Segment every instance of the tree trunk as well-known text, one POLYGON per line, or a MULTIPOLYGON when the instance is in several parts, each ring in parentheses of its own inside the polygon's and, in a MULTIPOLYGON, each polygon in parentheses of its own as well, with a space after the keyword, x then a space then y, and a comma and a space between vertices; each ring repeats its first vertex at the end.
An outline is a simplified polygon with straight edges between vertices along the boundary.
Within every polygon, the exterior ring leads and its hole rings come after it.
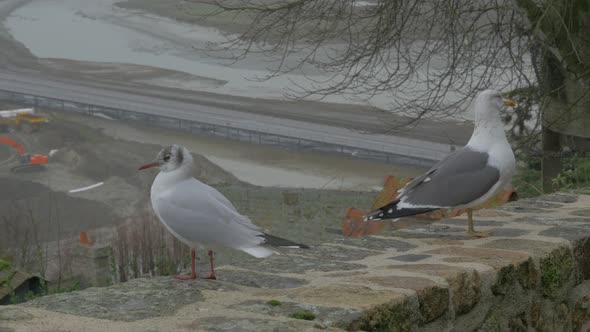
MULTIPOLYGON (((590 26, 590 0, 546 0, 542 2, 531 0, 516 0, 517 5, 527 14, 531 31, 540 49, 540 57, 537 70, 539 87, 544 99, 541 106, 542 122, 542 143, 543 155, 542 162, 543 188, 546 193, 554 190, 552 180, 561 172, 561 144, 566 136, 590 138, 590 41, 587 37, 590 26)), ((579 151, 576 147, 570 147, 579 151)))
POLYGON ((542 148, 543 152, 542 161, 542 179, 543 191, 546 193, 554 192, 555 188, 552 180, 557 177, 561 170, 560 146, 559 133, 555 132, 548 128, 544 127, 542 134, 542 148))

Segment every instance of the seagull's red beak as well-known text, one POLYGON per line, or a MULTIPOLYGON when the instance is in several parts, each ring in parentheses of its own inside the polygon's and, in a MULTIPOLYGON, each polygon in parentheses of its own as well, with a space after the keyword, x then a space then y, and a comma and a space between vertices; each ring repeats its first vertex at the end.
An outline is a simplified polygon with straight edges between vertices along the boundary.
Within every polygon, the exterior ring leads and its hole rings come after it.
POLYGON ((159 166, 159 163, 157 162, 152 162, 141 166, 138 170, 142 170, 150 168, 157 167, 159 166))

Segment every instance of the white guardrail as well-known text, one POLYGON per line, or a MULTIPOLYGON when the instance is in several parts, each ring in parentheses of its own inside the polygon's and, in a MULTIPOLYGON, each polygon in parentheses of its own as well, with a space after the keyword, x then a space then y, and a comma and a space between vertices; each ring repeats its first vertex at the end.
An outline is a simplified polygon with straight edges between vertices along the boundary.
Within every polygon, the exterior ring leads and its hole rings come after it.
POLYGON ((12 99, 18 99, 31 105, 88 113, 113 113, 130 112, 156 119, 171 119, 181 121, 188 121, 203 125, 208 125, 245 131, 263 135, 272 135, 309 142, 331 145, 335 152, 341 152, 362 158, 380 159, 392 162, 400 162, 428 166, 441 159, 451 151, 451 145, 424 141, 403 137, 374 134, 364 134, 343 128, 259 115, 245 112, 234 111, 203 105, 197 105, 142 96, 141 100, 148 101, 148 103, 139 101, 130 94, 114 92, 107 95, 96 92, 92 94, 61 90, 53 92, 46 87, 38 88, 23 85, 9 89, 2 85, 0 94, 12 99), (374 156, 380 153, 384 156, 374 156), (59 93, 59 97, 54 97, 59 93))

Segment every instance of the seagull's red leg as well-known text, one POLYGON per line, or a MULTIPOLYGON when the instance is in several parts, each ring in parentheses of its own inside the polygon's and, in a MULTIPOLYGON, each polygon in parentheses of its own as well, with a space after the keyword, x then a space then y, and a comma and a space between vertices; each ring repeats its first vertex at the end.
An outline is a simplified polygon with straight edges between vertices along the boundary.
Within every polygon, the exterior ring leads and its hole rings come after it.
POLYGON ((216 276, 214 270, 214 259, 213 254, 214 254, 212 250, 210 250, 209 249, 208 254, 210 258, 210 275, 205 279, 209 279, 216 280, 216 276))
POLYGON ((196 263, 195 261, 196 257, 196 253, 194 248, 191 248, 191 275, 180 275, 175 277, 176 279, 183 280, 192 280, 197 279, 196 268, 196 263))

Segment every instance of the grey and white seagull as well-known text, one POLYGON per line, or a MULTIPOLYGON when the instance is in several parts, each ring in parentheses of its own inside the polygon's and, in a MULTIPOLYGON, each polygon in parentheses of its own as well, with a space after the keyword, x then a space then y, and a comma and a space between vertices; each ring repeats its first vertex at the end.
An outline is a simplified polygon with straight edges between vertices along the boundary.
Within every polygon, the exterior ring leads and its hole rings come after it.
MULTIPOLYGON (((151 187, 151 202, 153 210, 159 219, 172 234, 182 242, 191 247, 191 275, 185 276, 177 276, 178 279, 197 279, 195 268, 195 247, 215 244, 237 249, 259 258, 266 257, 274 253, 279 253, 276 247, 301 248, 308 248, 308 246, 270 235, 263 232, 260 228, 253 224, 249 218, 239 213, 232 203, 216 189, 193 178, 193 159, 191 153, 184 147, 177 145, 171 145, 161 150, 153 162, 140 166, 140 170, 159 166, 160 170, 151 187)), ((210 274, 206 279, 216 279, 213 261, 213 251, 209 249, 210 265, 210 274)))
POLYGON ((500 109, 504 106, 516 106, 513 101, 503 99, 500 93, 494 90, 486 90, 478 94, 475 103, 475 112, 474 131, 466 146, 449 155, 436 164, 424 174, 414 179, 401 189, 396 199, 382 207, 366 215, 363 220, 385 220, 420 214, 443 208, 456 208, 467 209, 468 221, 467 233, 471 236, 486 236, 485 233, 474 232, 472 208, 483 203, 511 185, 511 181, 515 171, 515 158, 510 145, 506 137, 500 115, 500 109))

